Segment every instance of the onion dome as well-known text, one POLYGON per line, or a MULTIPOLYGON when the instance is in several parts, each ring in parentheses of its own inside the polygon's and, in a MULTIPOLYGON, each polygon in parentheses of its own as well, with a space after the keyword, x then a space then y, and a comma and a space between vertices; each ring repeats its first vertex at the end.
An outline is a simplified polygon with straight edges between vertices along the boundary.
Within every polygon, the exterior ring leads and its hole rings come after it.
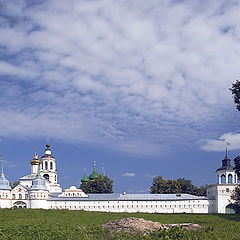
POLYGON ((84 174, 83 178, 81 180, 82 183, 90 181, 89 180, 89 178, 84 174))
POLYGON ((45 179, 39 174, 39 170, 38 169, 38 173, 36 177, 32 182, 31 190, 48 190, 45 183, 45 179))
POLYGON ((50 145, 48 142, 46 145, 45 154, 40 158, 54 158, 52 155, 50 147, 50 145))
POLYGON ((97 178, 99 174, 97 172, 95 168, 94 167, 94 171, 92 173, 89 177, 90 180, 92 180, 96 178, 96 176, 97 178))
POLYGON ((2 166, 2 170, 0 178, 0 190, 11 190, 11 187, 9 186, 9 182, 5 177, 3 172, 3 168, 2 166))
POLYGON ((33 165, 36 165, 40 164, 40 160, 38 159, 38 155, 33 156, 35 157, 29 162, 33 165))

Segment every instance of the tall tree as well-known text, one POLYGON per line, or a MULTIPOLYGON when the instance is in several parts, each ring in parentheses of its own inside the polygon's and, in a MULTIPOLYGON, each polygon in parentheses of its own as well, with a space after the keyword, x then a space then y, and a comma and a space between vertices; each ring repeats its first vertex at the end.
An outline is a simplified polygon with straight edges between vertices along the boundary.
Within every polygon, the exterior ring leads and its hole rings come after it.
MULTIPOLYGON (((236 82, 232 84, 232 88, 229 89, 231 92, 233 96, 234 101, 236 105, 237 110, 240 111, 240 80, 236 80, 236 82)), ((237 156, 234 160, 236 174, 238 175, 238 178, 240 178, 240 156, 237 156)))
POLYGON ((236 105, 237 110, 240 111, 240 80, 237 80, 236 82, 232 84, 232 88, 229 89, 231 92, 233 96, 234 101, 236 105))
POLYGON ((200 188, 197 187, 192 184, 191 180, 186 180, 188 179, 183 178, 164 180, 162 176, 158 176, 153 179, 152 185, 150 188, 150 193, 154 194, 158 193, 156 194, 173 193, 171 194, 178 193, 186 193, 200 196, 201 195, 206 195, 206 188, 205 186, 201 186, 200 188))
POLYGON ((113 193, 113 180, 112 180, 108 177, 104 175, 98 175, 97 177, 90 181, 81 183, 80 188, 81 189, 86 193, 113 193))
POLYGON ((240 187, 238 186, 236 186, 233 193, 231 197, 233 197, 231 198, 236 201, 234 202, 239 205, 240 205, 240 187))

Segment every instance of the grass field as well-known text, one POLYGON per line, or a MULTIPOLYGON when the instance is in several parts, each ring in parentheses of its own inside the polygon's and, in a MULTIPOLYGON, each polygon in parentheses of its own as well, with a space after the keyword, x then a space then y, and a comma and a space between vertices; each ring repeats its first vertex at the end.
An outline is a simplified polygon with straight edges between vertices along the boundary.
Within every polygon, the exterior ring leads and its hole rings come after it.
POLYGON ((132 214, 122 213, 112 213, 90 212, 79 211, 57 210, 41 210, 19 209, 12 210, 0 210, 0 239, 35 239, 33 240, 42 239, 82 239, 142 239, 187 239, 198 240, 203 239, 240 240, 240 215, 209 215, 187 214, 148 214, 136 213, 132 214), (203 228, 201 230, 193 232, 179 229, 173 229, 168 232, 156 232, 149 236, 134 236, 124 233, 113 236, 109 236, 101 227, 101 225, 111 220, 124 218, 126 217, 141 217, 148 220, 157 221, 163 223, 181 223, 188 222, 200 224, 203 228))

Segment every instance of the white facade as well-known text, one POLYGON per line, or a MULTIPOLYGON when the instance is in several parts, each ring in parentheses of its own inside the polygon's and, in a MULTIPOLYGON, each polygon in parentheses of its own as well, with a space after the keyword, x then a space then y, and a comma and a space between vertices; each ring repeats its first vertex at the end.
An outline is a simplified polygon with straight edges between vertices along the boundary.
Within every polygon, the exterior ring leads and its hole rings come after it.
POLYGON ((41 209, 58 209, 81 210, 92 211, 115 212, 135 212, 158 213, 226 213, 228 207, 234 205, 234 201, 231 199, 234 189, 237 185, 237 177, 228 157, 226 156, 222 161, 222 166, 216 172, 217 180, 217 184, 210 186, 207 190, 207 196, 196 196, 188 194, 98 194, 85 194, 82 190, 72 186, 63 192, 57 181, 57 176, 56 161, 51 152, 49 144, 46 144, 47 148, 43 157, 39 161, 37 155, 31 160, 32 172, 28 175, 20 178, 20 184, 11 190, 9 183, 2 172, 0 179, 0 208, 11 208, 15 207, 41 209))

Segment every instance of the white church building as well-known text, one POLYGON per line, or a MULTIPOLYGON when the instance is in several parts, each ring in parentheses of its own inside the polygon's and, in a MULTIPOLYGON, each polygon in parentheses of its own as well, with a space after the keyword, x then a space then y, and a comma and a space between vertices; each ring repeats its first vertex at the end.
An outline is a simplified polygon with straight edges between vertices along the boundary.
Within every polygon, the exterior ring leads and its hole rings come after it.
MULTIPOLYGON (((73 186, 63 191, 57 179, 56 159, 51 155, 53 154, 48 143, 44 154, 39 160, 37 155, 30 161, 31 165, 31 174, 19 178, 19 184, 12 189, 2 170, 0 178, 0 208, 22 208, 45 209, 58 209, 79 210, 92 211, 115 212, 134 212, 157 213, 236 213, 238 208, 231 197, 238 181, 237 176, 226 153, 225 157, 222 161, 222 166, 216 170, 217 184, 210 186, 207 190, 207 196, 196 196, 188 194, 125 194, 87 194, 77 187, 73 186)), ((95 169, 91 176, 96 174, 95 169)))

